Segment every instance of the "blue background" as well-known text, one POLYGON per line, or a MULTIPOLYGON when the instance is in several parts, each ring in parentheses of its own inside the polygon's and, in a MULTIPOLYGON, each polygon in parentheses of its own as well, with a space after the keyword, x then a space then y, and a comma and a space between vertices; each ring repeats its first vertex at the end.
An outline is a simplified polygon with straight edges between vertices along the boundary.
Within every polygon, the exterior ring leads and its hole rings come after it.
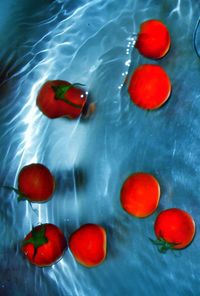
MULTIPOLYGON (((47 203, 30 205, 26 202, 17 203, 15 194, 1 189, 0 194, 0 295, 11 296, 33 295, 64 296, 193 296, 200 296, 200 236, 199 232, 200 210, 200 61, 194 49, 193 39, 195 28, 199 18, 200 2, 195 0, 160 1, 156 0, 102 0, 40 1, 9 0, 0 2, 0 33, 1 39, 0 62, 0 136, 1 146, 0 184, 16 185, 18 173, 23 166, 35 162, 40 162, 48 166, 55 176, 57 185, 54 197, 47 203), (21 254, 20 242, 33 226, 47 222, 53 223, 59 226, 67 237, 83 223, 95 223, 103 225, 107 229, 108 243, 107 257, 103 264, 93 269, 87 269, 76 262, 69 250, 56 265, 46 268, 38 268, 29 264, 21 254), (88 120, 71 121, 66 119, 49 120, 40 112, 35 103, 38 90, 45 81, 51 79, 61 79, 85 84, 92 99, 96 104, 96 113, 88 120), (169 101, 157 111, 148 112, 138 108, 129 99, 125 77, 133 72, 134 68, 141 63, 156 63, 163 66, 170 77, 173 89, 169 101), (194 217, 196 224, 196 235, 192 244, 183 251, 160 254, 149 241, 148 237, 154 237, 153 225, 158 212, 169 207, 178 207, 187 211, 194 217), (145 219, 137 219, 130 216, 121 209, 119 198, 121 186, 128 175, 137 171, 151 172, 159 181, 161 186, 161 199, 157 212, 145 219), (151 18, 162 20, 168 26, 171 36, 171 48, 166 57, 158 61, 152 61, 144 58, 133 48, 135 35, 139 30, 140 23, 151 18)), ((199 47, 200 34, 197 30, 196 41, 199 47)))

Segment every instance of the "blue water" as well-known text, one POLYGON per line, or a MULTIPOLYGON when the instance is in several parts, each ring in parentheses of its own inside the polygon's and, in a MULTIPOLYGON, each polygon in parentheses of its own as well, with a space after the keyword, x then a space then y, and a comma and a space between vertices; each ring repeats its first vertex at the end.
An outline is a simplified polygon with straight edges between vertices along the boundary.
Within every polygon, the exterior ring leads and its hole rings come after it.
POLYGON ((17 203, 15 194, 0 190, 0 295, 5 296, 58 296, 200 296, 200 236, 199 232, 200 214, 200 82, 200 61, 197 54, 200 47, 200 28, 196 32, 196 53, 193 39, 200 12, 200 2, 196 0, 159 1, 155 0, 101 0, 41 1, 9 0, 0 2, 0 32, 1 39, 0 62, 0 132, 1 150, 0 183, 14 185, 20 170, 25 164, 40 162, 46 165, 54 173, 57 183, 57 189, 52 200, 42 205, 35 204, 31 206, 26 202, 17 203), (45 222, 53 223, 61 228, 67 237, 82 224, 90 222, 101 224, 106 228, 108 237, 108 251, 106 261, 96 268, 88 269, 78 264, 68 249, 61 261, 52 267, 38 268, 31 265, 25 260, 20 251, 20 242, 33 226, 45 222), (167 26, 171 34, 172 45, 169 54, 157 63, 163 66, 171 78, 173 89, 170 99, 160 110, 147 112, 136 107, 129 100, 125 78, 139 64, 153 62, 140 56, 134 48, 134 36, 138 31, 140 23, 149 18, 160 18, 167 26), (47 80, 57 78, 85 84, 96 107, 96 112, 88 121, 60 119, 51 120, 43 116, 35 104, 37 93, 42 84, 47 80), (154 237, 153 226, 158 211, 171 207, 179 207, 189 212, 195 219, 197 231, 194 241, 188 248, 176 253, 159 254, 147 237, 154 237), (146 171, 155 175, 161 186, 161 200, 157 212, 147 219, 137 219, 130 216, 121 209, 119 198, 120 189, 125 178, 134 171, 146 171))

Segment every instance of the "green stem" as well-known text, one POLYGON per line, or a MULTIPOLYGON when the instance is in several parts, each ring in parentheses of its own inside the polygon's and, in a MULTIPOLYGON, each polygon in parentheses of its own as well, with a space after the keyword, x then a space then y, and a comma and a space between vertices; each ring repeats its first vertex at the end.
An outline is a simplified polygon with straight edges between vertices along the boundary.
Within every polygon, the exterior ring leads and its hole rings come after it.
POLYGON ((34 253, 33 257, 35 257, 37 253, 37 249, 41 246, 48 242, 48 240, 45 235, 45 224, 42 224, 39 228, 37 227, 33 228, 31 234, 33 235, 29 238, 31 239, 25 240, 23 242, 23 246, 27 244, 33 244, 34 248, 34 253))
POLYGON ((157 246, 159 252, 161 253, 165 253, 169 250, 174 250, 174 246, 178 245, 179 244, 181 243, 170 243, 165 240, 162 238, 161 238, 154 240, 150 238, 149 239, 153 244, 157 246))
POLYGON ((17 198, 18 202, 25 200, 29 200, 21 191, 11 186, 3 186, 2 188, 9 190, 11 190, 15 192, 17 195, 18 193, 18 197, 17 198))
POLYGON ((82 84, 76 83, 74 84, 64 85, 52 86, 53 91, 54 89, 55 95, 55 99, 57 100, 61 100, 76 108, 81 109, 82 107, 82 105, 79 105, 74 103, 67 99, 66 98, 65 96, 69 89, 71 89, 71 88, 79 85, 83 85, 82 84))

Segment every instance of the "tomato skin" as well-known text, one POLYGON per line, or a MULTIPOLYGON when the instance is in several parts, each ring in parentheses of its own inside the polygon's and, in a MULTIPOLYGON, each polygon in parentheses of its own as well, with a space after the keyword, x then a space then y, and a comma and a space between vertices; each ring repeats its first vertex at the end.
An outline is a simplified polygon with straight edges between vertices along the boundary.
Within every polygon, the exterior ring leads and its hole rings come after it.
POLYGON ((160 187, 158 182, 155 177, 148 173, 138 172, 140 173, 135 173, 128 177, 125 181, 122 187, 120 196, 121 200, 121 204, 124 210, 128 213, 136 217, 140 218, 144 218, 152 214, 156 209, 158 205, 160 197, 160 187))
MULTIPOLYGON (((48 224, 44 224, 35 227, 34 229, 37 231, 41 230, 42 225, 45 227, 45 236, 48 240, 48 242, 38 247, 35 256, 34 255, 34 246, 32 243, 28 243, 22 246, 22 251, 28 260, 33 264, 37 266, 42 267, 49 266, 53 264, 59 259, 61 258, 64 252, 67 247, 67 243, 66 239, 64 235, 61 231, 56 225, 50 224, 46 223, 48 224)), ((23 243, 28 240, 32 237, 32 231, 24 238, 23 243)))
POLYGON ((139 107, 147 110, 151 110, 156 109, 162 106, 166 102, 170 95, 171 91, 171 83, 169 78, 167 74, 162 67, 158 65, 148 64, 144 64, 137 67, 132 75, 129 85, 128 90, 131 100, 139 107))
POLYGON ((147 20, 141 24, 140 29, 137 40, 135 46, 138 49, 139 53, 148 58, 155 59, 159 59, 165 56, 169 50, 171 41, 170 40, 170 36, 169 32, 167 28, 161 21, 157 20, 147 20))
POLYGON ((66 100, 67 100, 76 105, 80 105, 82 107, 78 108, 77 108, 69 104, 62 100, 56 99, 55 91, 54 91, 53 87, 62 86, 67 86, 71 85, 69 82, 61 80, 55 80, 51 81, 47 81, 41 88, 37 97, 36 103, 39 108, 43 113, 45 115, 50 118, 69 117, 67 118, 75 119, 79 117, 86 102, 87 98, 85 92, 79 88, 75 86, 71 87, 66 93, 65 96, 66 100))
POLYGON ((23 167, 18 176, 18 188, 19 190, 29 201, 34 202, 44 202, 50 199, 54 191, 55 187, 55 183, 54 178, 48 168, 41 164, 37 163, 38 164, 31 164, 23 167))
POLYGON ((172 247, 175 249, 180 249, 184 248, 189 245, 192 241, 194 237, 195 233, 195 223, 192 217, 188 213, 183 210, 176 208, 172 208, 163 211, 158 215, 155 221, 154 228, 155 233, 158 239, 163 239, 167 242, 169 243, 176 244, 172 247))
POLYGON ((100 264, 104 261, 106 254, 106 233, 104 228, 99 225, 93 224, 85 224, 78 229, 70 236, 69 243, 69 247, 72 253, 78 262, 83 265, 87 267, 92 267, 96 266, 100 264))

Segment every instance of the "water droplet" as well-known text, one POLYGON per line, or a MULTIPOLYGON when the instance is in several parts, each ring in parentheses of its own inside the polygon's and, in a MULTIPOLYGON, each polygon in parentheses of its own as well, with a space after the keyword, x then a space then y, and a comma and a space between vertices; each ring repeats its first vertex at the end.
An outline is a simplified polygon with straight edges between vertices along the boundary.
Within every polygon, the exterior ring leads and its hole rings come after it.
POLYGON ((125 63, 125 65, 129 67, 131 62, 130 58, 129 61, 128 59, 125 63))

